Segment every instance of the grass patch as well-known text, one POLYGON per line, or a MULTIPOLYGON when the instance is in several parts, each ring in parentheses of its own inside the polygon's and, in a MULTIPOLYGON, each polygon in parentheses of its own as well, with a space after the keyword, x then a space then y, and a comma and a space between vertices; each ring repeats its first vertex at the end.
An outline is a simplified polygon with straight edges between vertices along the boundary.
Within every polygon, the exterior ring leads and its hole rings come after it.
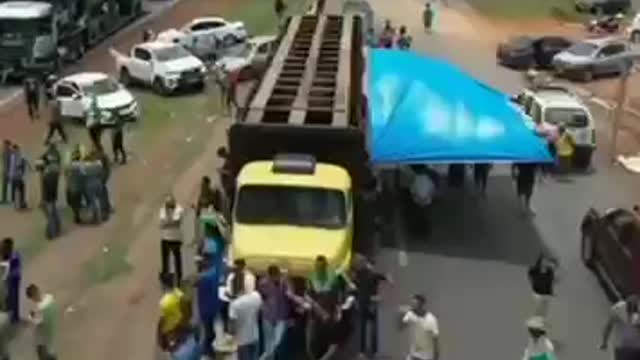
POLYGON ((545 0, 525 1, 503 0, 472 0, 470 3, 472 7, 486 16, 505 19, 541 19, 551 17, 563 21, 577 22, 584 20, 585 16, 576 12, 573 0, 545 0))

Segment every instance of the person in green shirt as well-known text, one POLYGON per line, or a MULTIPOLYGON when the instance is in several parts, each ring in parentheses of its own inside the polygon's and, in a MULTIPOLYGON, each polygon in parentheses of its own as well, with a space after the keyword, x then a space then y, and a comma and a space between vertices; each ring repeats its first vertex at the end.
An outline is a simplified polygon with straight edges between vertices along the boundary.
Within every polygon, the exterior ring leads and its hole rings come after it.
POLYGON ((54 345, 57 332, 58 313, 57 304, 52 294, 43 294, 37 285, 31 283, 26 289, 26 297, 35 303, 35 308, 30 313, 29 318, 34 326, 35 334, 36 349, 39 360, 56 360, 54 345))

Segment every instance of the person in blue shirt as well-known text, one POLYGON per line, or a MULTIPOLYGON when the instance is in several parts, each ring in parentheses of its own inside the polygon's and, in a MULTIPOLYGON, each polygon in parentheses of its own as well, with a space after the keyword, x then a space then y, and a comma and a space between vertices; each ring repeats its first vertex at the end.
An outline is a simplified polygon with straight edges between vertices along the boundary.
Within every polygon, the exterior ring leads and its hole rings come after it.
POLYGON ((216 253, 207 251, 203 251, 199 264, 199 271, 194 280, 194 286, 196 287, 197 303, 199 314, 199 319, 203 330, 202 343, 203 354, 213 357, 214 353, 212 345, 215 339, 215 335, 214 322, 220 308, 220 301, 218 291, 220 280, 220 268, 216 263, 216 253))
POLYGON ((7 294, 6 303, 10 317, 10 321, 14 324, 19 322, 20 318, 20 308, 19 304, 20 296, 21 270, 21 258, 19 253, 14 248, 14 242, 12 238, 8 237, 3 240, 1 247, 1 251, 2 261, 8 263, 8 267, 6 281, 7 294))

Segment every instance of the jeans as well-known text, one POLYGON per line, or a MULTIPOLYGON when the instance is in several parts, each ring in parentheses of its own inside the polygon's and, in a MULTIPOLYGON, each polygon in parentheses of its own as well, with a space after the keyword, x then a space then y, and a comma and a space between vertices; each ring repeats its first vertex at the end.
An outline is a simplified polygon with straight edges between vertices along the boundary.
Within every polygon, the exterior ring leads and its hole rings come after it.
POLYGON ((203 354, 210 356, 214 355, 213 343, 216 337, 214 325, 215 319, 215 315, 201 315, 200 321, 203 329, 202 344, 203 354))
POLYGON ((57 206, 55 202, 48 202, 43 204, 43 207, 47 221, 46 226, 45 235, 48 239, 52 239, 58 237, 61 231, 61 224, 60 215, 57 206))
POLYGON ((169 257, 172 253, 174 260, 174 268, 176 277, 175 278, 177 282, 180 282, 182 278, 182 267, 181 250, 182 242, 174 240, 161 240, 161 274, 165 275, 169 273, 169 257))
POLYGON ((25 186, 24 179, 20 178, 21 179, 13 179, 11 182, 11 197, 15 204, 16 208, 22 209, 26 208, 26 191, 25 186))
POLYGON ((260 358, 270 360, 274 358, 277 353, 286 331, 286 320, 281 320, 271 321, 263 319, 262 324, 262 328, 264 339, 264 352, 260 358))
POLYGON ((73 214, 74 222, 78 225, 81 221, 80 212, 82 205, 82 194, 78 191, 67 191, 66 194, 67 203, 72 210, 73 214))
POLYGON ((258 358, 258 343, 256 340, 256 342, 248 344, 238 346, 237 355, 237 360, 257 360, 258 358))
POLYGON ((360 332, 360 352, 367 355, 372 356, 376 355, 378 350, 378 310, 376 304, 368 304, 361 305, 359 314, 360 316, 359 322, 360 332))
POLYGON ((37 353, 38 357, 38 360, 56 360, 57 358, 46 346, 42 345, 38 345, 36 348, 37 353))
POLYGON ((103 185, 99 194, 100 207, 103 218, 102 220, 105 221, 107 220, 112 210, 111 202, 110 201, 109 190, 107 184, 103 184, 103 185))
POLYGON ((100 190, 96 188, 92 187, 93 188, 87 190, 84 196, 86 201, 86 206, 90 209, 92 218, 92 222, 96 224, 100 223, 103 219, 104 215, 102 211, 102 207, 100 195, 100 190))
POLYGON ((20 318, 20 288, 21 278, 17 277, 7 279, 7 296, 6 303, 10 321, 14 324, 19 322, 20 318))

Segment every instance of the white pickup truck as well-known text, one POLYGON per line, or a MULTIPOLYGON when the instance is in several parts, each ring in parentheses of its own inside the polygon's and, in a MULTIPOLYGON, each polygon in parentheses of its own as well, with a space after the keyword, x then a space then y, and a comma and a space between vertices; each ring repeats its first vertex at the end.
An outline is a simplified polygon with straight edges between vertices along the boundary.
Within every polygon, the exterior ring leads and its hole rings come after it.
POLYGON ((204 87, 207 69, 202 61, 178 44, 169 43, 161 41, 152 41, 132 46, 129 57, 113 49, 110 50, 111 55, 115 58, 117 70, 122 84, 127 85, 134 83, 138 83, 152 87, 155 92, 161 95, 167 95, 186 88, 195 88, 201 91, 204 87))

